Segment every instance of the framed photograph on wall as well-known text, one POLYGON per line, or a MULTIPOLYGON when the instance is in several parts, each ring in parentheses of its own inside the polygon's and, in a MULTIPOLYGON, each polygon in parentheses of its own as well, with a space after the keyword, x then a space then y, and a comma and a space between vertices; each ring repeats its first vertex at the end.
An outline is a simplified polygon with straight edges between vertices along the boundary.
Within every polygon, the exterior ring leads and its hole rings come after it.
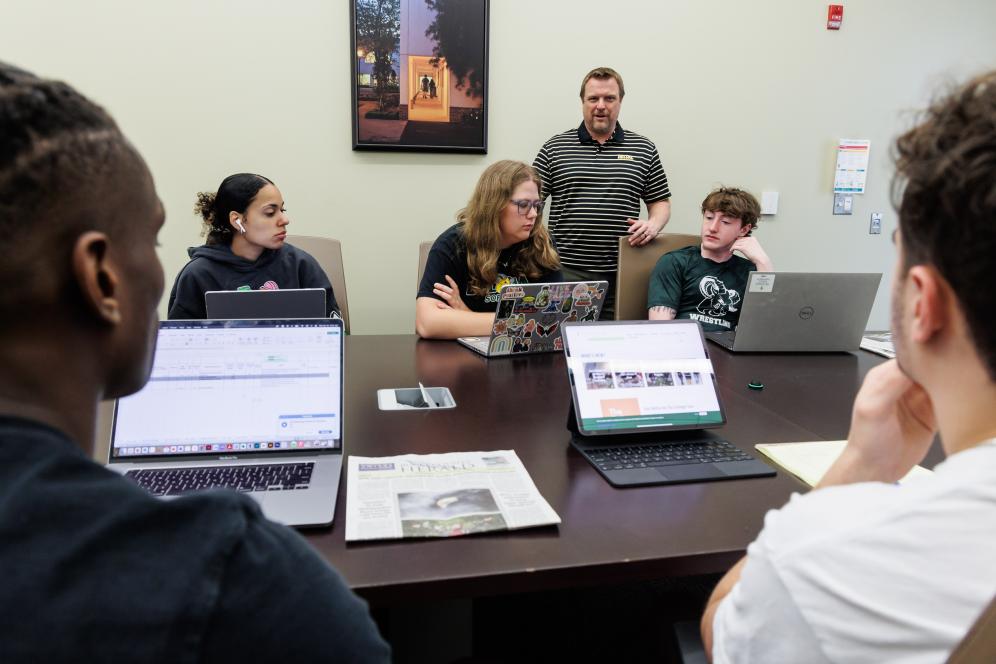
POLYGON ((487 105, 489 0, 351 0, 352 133, 354 150, 389 150, 487 153, 487 105))

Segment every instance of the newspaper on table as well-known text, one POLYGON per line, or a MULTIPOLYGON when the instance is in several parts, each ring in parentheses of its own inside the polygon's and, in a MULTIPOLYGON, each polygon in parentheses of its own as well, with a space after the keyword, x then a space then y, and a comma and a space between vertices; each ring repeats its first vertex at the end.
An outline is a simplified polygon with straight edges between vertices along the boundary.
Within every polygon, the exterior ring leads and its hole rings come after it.
POLYGON ((541 495, 514 450, 501 451, 370 457, 349 456, 348 462, 345 541, 417 537, 448 537, 497 530, 505 530, 559 524, 561 519, 541 495))
POLYGON ((891 339, 891 332, 886 331, 884 332, 869 332, 864 335, 860 343, 860 348, 891 359, 895 357, 895 353, 894 346, 891 339))

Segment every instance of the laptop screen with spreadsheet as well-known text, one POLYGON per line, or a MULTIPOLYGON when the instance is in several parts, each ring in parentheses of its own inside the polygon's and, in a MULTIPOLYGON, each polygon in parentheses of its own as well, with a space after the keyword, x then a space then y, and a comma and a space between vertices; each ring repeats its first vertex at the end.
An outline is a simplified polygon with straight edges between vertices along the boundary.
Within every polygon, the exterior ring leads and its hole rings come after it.
POLYGON ((146 386, 135 394, 118 400, 115 412, 111 453, 113 460, 180 455, 242 455, 303 450, 316 453, 341 450, 343 330, 341 320, 310 320, 168 321, 161 323, 151 376, 146 386))

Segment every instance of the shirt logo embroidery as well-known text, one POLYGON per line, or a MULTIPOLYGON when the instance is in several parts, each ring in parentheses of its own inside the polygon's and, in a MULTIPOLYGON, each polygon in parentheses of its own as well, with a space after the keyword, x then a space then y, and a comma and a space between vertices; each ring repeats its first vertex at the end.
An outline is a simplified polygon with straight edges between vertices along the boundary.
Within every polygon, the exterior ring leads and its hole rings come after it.
POLYGON ((703 323, 708 323, 729 329, 733 329, 730 322, 723 319, 710 317, 694 313, 689 314, 690 319, 699 321, 703 323))
POLYGON ((617 156, 617 160, 622 160, 633 161, 634 157, 630 155, 624 154, 620 154, 617 156))
POLYGON ((697 310, 700 314, 711 317, 719 317, 724 316, 728 313, 738 311, 738 306, 741 300, 740 294, 736 290, 727 289, 724 283, 712 275, 703 277, 699 284, 700 292, 704 298, 698 305, 697 310))
MULTIPOLYGON (((489 292, 484 296, 484 303, 497 303, 500 299, 500 293, 503 288, 509 285, 514 285, 522 282, 516 277, 503 274, 499 272, 496 283, 492 287, 489 292)), ((466 295, 471 296, 470 287, 468 283, 466 295)))
POLYGON ((279 290, 278 284, 272 280, 268 280, 261 286, 259 290, 279 290))

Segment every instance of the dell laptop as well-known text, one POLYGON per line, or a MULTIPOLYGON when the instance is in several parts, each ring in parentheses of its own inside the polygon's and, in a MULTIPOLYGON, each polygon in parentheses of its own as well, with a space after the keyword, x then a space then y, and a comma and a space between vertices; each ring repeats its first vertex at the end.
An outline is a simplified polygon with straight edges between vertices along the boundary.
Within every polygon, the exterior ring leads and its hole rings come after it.
POLYGON ((205 301, 207 317, 212 319, 317 318, 326 318, 326 291, 320 287, 299 289, 209 291, 205 293, 205 301))
POLYGON ((858 350, 881 280, 881 273, 827 273, 751 272, 742 301, 739 322, 735 331, 707 332, 706 338, 734 352, 833 352, 858 350))
POLYGON ((247 321, 191 320, 161 322, 151 377, 142 391, 116 401, 107 466, 163 498, 211 488, 229 488, 246 494, 258 502, 267 518, 292 526, 320 526, 332 523, 343 458, 343 327, 340 319, 247 321))
POLYGON ((501 290, 490 337, 463 337, 456 339, 459 343, 486 357, 507 356, 558 351, 563 349, 561 334, 562 326, 569 322, 589 322, 597 320, 605 303, 606 281, 539 283, 506 285, 501 290))
POLYGON ((574 447, 614 486, 641 486, 776 475, 771 467, 708 430, 724 426, 727 421, 699 322, 689 320, 666 321, 609 321, 585 325, 565 324, 563 334, 568 376, 572 393, 572 411, 568 423, 574 447))

